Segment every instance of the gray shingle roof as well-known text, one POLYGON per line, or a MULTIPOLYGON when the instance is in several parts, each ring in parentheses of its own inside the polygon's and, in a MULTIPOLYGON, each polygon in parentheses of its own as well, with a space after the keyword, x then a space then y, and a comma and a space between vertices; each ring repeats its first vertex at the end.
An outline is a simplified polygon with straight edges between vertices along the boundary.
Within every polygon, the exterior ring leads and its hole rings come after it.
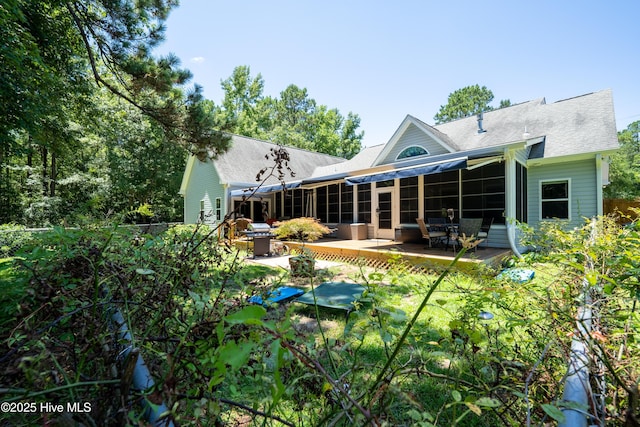
POLYGON ((346 161, 316 168, 312 176, 315 177, 319 177, 331 175, 338 173, 343 173, 365 169, 369 168, 385 146, 384 144, 369 147, 365 147, 354 157, 346 161))
MULTIPOLYGON (((256 176, 262 168, 274 165, 270 152, 271 148, 277 148, 276 144, 243 136, 233 135, 230 149, 213 161, 222 183, 228 183, 253 185, 257 183, 256 176)), ((329 165, 344 162, 346 159, 292 147, 285 147, 290 155, 289 167, 296 173, 294 178, 286 171, 285 181, 294 181, 309 177, 316 167, 329 165)), ((267 180, 265 184, 278 184, 277 178, 272 177, 267 180)))
POLYGON ((445 134, 462 150, 468 150, 499 145, 522 140, 525 128, 530 138, 545 137, 544 158, 550 158, 571 155, 600 152, 617 149, 618 145, 612 95, 610 90, 601 91, 547 104, 543 98, 484 113, 483 118, 483 128, 486 132, 478 134, 477 116, 466 118, 435 126, 436 129, 445 134))

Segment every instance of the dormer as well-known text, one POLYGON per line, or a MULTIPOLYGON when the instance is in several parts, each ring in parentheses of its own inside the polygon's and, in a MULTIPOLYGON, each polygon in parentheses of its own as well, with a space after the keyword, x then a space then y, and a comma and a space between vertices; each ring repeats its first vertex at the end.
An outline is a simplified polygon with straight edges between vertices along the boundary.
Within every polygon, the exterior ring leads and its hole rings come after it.
POLYGON ((405 161, 412 158, 424 157, 425 159, 432 156, 450 153, 456 151, 446 136, 432 127, 408 114, 392 137, 387 143, 374 162, 372 166, 377 166, 405 161))

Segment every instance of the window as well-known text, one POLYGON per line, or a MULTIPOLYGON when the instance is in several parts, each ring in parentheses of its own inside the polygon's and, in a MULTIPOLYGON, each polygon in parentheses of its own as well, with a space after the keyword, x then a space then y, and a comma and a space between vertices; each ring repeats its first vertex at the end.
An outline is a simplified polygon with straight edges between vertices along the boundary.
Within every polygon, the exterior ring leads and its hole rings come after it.
POLYGON ((394 179, 389 179, 391 180, 381 181, 375 182, 376 189, 377 188, 381 188, 394 187, 395 183, 394 179))
POLYGON ((359 184, 357 192, 358 196, 358 222, 363 223, 371 223, 371 184, 359 184))
POLYGON ((570 180, 566 179, 567 180, 545 181, 541 181, 541 186, 540 190, 541 198, 541 219, 549 219, 553 218, 562 219, 570 219, 570 211, 569 206, 570 194, 570 180))
POLYGON ((516 220, 525 224, 528 220, 528 198, 527 175, 527 168, 523 165, 517 162, 516 163, 516 220))
POLYGON ((400 179, 400 223, 415 223, 415 219, 419 216, 418 213, 418 177, 404 178, 400 179))
MULTIPOLYGON (((422 147, 418 146, 410 146, 401 151, 396 158, 396 160, 399 160, 407 158, 419 156, 423 155, 427 155, 429 154, 427 150, 422 147)), ((415 219, 414 217, 414 221, 415 223, 415 219)))
POLYGON ((340 217, 342 223, 349 223, 353 222, 353 186, 348 186, 343 182, 340 187, 341 193, 340 204, 341 208, 340 217))
POLYGON ((223 218, 222 217, 221 198, 219 197, 218 196, 215 200, 215 217, 217 221, 219 221, 223 218))
POLYGON ((504 213, 505 209, 505 168, 502 162, 497 162, 470 170, 462 170, 462 211, 460 216, 464 218, 494 218, 494 223, 501 224, 505 223, 504 213))
POLYGON ((204 222, 205 208, 205 201, 201 199, 200 203, 199 216, 199 220, 200 222, 204 222))

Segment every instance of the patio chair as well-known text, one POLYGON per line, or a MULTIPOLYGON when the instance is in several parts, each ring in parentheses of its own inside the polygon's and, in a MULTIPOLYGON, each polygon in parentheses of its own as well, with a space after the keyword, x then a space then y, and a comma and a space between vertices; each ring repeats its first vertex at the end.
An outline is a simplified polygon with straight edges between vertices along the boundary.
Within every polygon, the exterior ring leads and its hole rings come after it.
POLYGON ((434 229, 432 230, 429 229, 422 218, 416 218, 416 222, 418 223, 422 236, 422 238, 428 240, 428 247, 431 248, 432 246, 432 239, 438 242, 442 242, 446 238, 448 238, 448 234, 445 229, 437 230, 434 229))
POLYGON ((477 238, 480 239, 484 239, 484 242, 487 247, 488 245, 488 238, 489 232, 494 221, 494 217, 484 217, 482 221, 482 224, 478 233, 477 238))
POLYGON ((242 237, 242 232, 247 230, 249 226, 252 222, 251 219, 247 218, 237 218, 234 223, 233 232, 234 236, 232 237, 235 239, 242 237))
POLYGON ((481 229, 483 218, 461 218, 459 224, 457 235, 453 237, 452 236, 454 251, 457 243, 460 243, 460 239, 464 238, 468 239, 472 237, 478 238, 478 235, 481 229))

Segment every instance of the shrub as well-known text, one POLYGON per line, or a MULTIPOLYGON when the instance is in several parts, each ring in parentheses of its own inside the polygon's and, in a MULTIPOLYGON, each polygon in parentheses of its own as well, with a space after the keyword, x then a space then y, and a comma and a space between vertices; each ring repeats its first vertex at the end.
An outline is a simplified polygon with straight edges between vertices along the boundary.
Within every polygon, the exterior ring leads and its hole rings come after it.
POLYGON ((277 223, 277 228, 273 231, 277 238, 283 239, 296 240, 302 242, 311 242, 317 240, 326 234, 330 234, 331 230, 314 218, 306 217, 301 217, 277 223))

